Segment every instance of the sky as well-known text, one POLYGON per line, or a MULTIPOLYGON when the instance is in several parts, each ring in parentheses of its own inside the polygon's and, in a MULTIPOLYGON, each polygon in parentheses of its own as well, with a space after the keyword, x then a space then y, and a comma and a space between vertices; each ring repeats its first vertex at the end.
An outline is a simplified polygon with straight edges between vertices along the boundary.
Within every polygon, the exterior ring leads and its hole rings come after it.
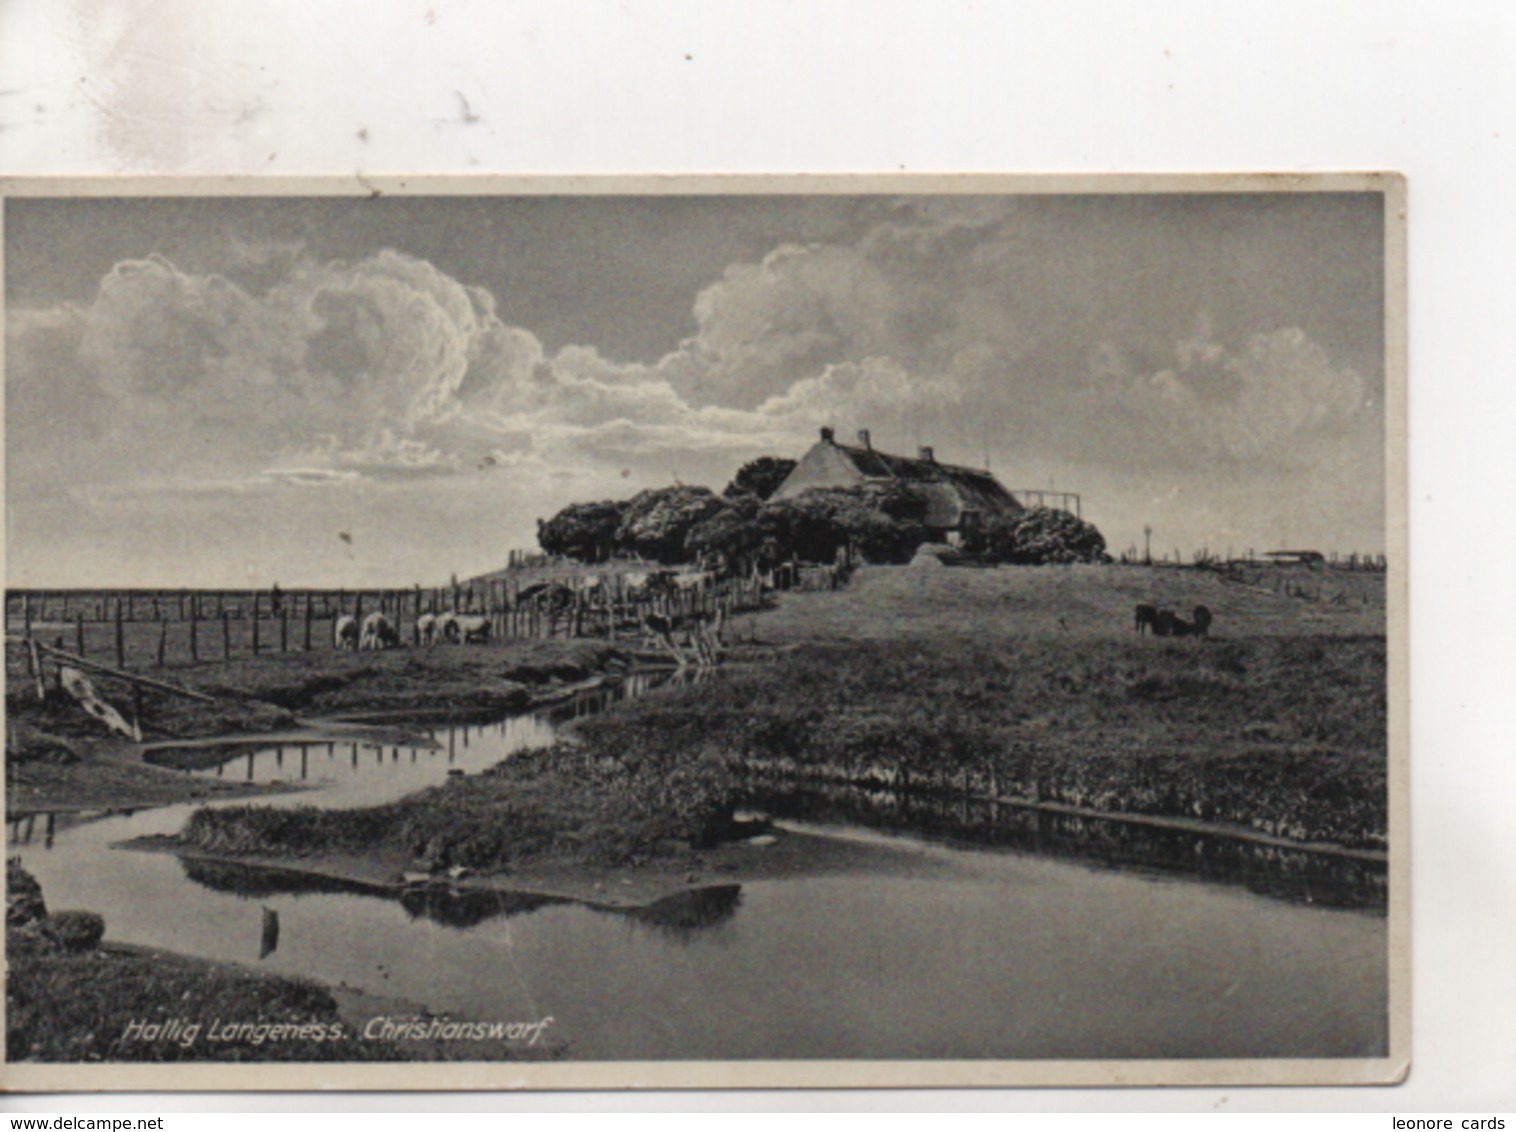
POLYGON ((674 482, 722 488, 741 464, 764 454, 799 458, 826 425, 845 438, 866 427, 878 448, 990 468, 1008 488, 1074 490, 1115 553, 1152 537, 1153 553, 1309 548, 1346 553, 1385 550, 1383 200, 1375 193, 1212 195, 456 197, 7 200, 4 211, 6 567, 11 586, 367 586, 432 584, 501 567, 512 548, 535 549, 536 523, 570 502, 618 498, 674 482))

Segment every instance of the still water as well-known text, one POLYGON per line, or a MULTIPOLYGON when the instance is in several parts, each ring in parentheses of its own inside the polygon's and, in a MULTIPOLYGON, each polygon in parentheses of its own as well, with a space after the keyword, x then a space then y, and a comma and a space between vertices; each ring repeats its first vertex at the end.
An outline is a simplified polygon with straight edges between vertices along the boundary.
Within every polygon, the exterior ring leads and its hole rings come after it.
MULTIPOLYGON (((242 880, 162 854, 112 850, 113 842, 178 829, 193 807, 181 806, 93 820, 58 818, 50 846, 39 825, 11 827, 11 849, 40 880, 50 908, 93 908, 106 916, 109 937, 365 989, 483 1020, 532 1021, 552 1015, 550 1033, 579 1058, 1082 1058, 1315 1057, 1383 1055, 1386 1042, 1386 923, 1374 912, 1305 905, 1203 880, 1100 868, 1003 848, 975 848, 845 826, 796 823, 791 834, 862 840, 872 855, 867 869, 809 877, 750 881, 640 915, 482 897, 438 905, 341 892, 290 891, 294 883, 266 880, 254 894, 242 880), (280 913, 279 947, 259 960, 263 907, 280 913)), ((442 779, 449 768, 480 769, 551 735, 556 721, 543 714, 462 731, 438 731, 435 749, 325 747, 262 752, 251 759, 254 780, 301 777, 324 788, 277 804, 367 805, 442 779)), ((249 759, 239 755, 221 773, 245 777, 249 759)), ((558 708, 559 719, 600 705, 558 708)))

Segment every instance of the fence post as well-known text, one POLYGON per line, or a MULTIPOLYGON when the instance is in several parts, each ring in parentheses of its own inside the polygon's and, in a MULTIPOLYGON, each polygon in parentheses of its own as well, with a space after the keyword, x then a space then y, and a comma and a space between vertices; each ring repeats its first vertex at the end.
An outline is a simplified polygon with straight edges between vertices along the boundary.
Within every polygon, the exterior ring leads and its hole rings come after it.
POLYGON ((255 593, 253 597, 252 614, 252 650, 255 657, 260 653, 260 594, 255 593))
POLYGON ((86 656, 85 647, 85 639, 84 616, 82 612, 75 611, 75 629, 76 651, 80 657, 86 656))
POLYGON ((223 661, 229 661, 231 654, 230 629, 230 622, 229 613, 224 607, 221 611, 221 617, 223 644, 223 661))
POLYGON ((115 641, 117 668, 125 669, 124 634, 122 617, 123 612, 121 603, 118 599, 115 610, 115 641))
POLYGON ((313 595, 308 593, 304 613, 304 651, 310 652, 312 645, 311 635, 313 612, 313 595))
POLYGON ((168 623, 166 619, 159 622, 160 630, 156 659, 158 668, 165 668, 166 648, 166 641, 168 630, 168 623))
POLYGON ((288 608, 287 605, 281 608, 280 615, 280 653, 288 652, 288 640, 289 618, 288 608))
POLYGON ((196 615, 195 603, 192 601, 190 605, 189 630, 189 641, 190 655, 192 663, 198 663, 198 619, 196 615))

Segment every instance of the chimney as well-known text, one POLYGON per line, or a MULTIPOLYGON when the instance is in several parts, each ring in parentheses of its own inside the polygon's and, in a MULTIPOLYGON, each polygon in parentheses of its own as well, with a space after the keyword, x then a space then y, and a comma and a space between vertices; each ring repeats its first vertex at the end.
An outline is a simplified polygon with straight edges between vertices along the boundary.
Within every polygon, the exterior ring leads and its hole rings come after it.
POLYGON ((820 436, 822 442, 829 443, 833 443, 835 435, 833 427, 820 427, 820 436))
POLYGON ((860 429, 857 434, 858 442, 860 446, 866 449, 871 449, 871 443, 870 434, 867 429, 860 429))
POLYGON ((931 463, 935 462, 933 447, 927 446, 920 446, 918 453, 918 457, 920 461, 931 463))

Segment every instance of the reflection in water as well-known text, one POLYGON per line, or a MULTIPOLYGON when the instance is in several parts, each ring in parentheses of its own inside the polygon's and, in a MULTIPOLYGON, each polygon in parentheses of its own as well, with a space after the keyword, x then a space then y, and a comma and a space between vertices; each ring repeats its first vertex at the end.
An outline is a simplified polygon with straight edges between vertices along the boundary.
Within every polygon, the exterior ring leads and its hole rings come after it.
POLYGON ((1205 880, 1243 886, 1256 894, 1302 903, 1383 911, 1388 905, 1388 871, 1383 863, 1120 821, 1057 813, 978 800, 846 787, 783 788, 771 779, 748 793, 746 803, 781 817, 834 824, 850 824, 1014 850, 1114 868, 1196 876, 1205 880))
MULTIPOLYGON (((16 819, 10 822, 10 842, 14 845, 32 844, 36 836, 39 817, 42 823, 42 839, 44 847, 50 850, 53 846, 60 816, 52 812, 42 814, 32 813, 16 819)), ((62 819, 66 828, 72 818, 77 820, 78 815, 63 815, 62 819)))
MULTIPOLYGON (((414 746, 361 740, 344 742, 346 767, 337 761, 338 743, 328 740, 246 749, 225 749, 222 762, 195 774, 223 778, 231 774, 248 782, 270 784, 299 782, 322 787, 321 806, 347 806, 383 803, 439 781, 450 768, 471 774, 486 770, 518 751, 544 746, 554 742, 559 727, 578 718, 599 713, 620 701, 635 697, 669 681, 667 673, 633 674, 615 684, 594 688, 570 697, 560 703, 522 715, 455 722, 432 729, 422 743, 414 746)), ((172 761, 173 752, 161 749, 148 756, 159 761, 172 761)))
POLYGON ((280 929, 278 912, 265 905, 262 909, 262 926, 259 953, 260 960, 265 959, 277 949, 280 929))
POLYGON ((496 917, 508 917, 533 912, 540 908, 565 902, 556 898, 534 894, 503 892, 479 889, 455 889, 442 885, 426 885, 405 889, 399 896, 399 902, 412 919, 426 919, 455 929, 470 929, 496 917))
MULTIPOLYGON (((412 920, 426 920, 463 931, 497 918, 507 918, 574 901, 557 896, 476 888, 455 888, 444 883, 416 885, 399 889, 257 865, 180 858, 185 877, 208 889, 251 899, 282 895, 351 894, 398 902, 412 920)), ((596 910, 624 916, 683 940, 733 917, 740 903, 740 885, 734 883, 683 890, 646 906, 620 909, 597 905, 596 910)), ((277 914, 264 907, 262 959, 277 948, 279 930, 277 914)))
POLYGON ((737 912, 741 899, 741 885, 732 883, 685 890, 661 899, 646 907, 631 909, 625 913, 629 918, 652 927, 680 941, 687 942, 703 931, 731 919, 737 912))
POLYGON ((266 866, 177 857, 186 878, 211 891, 231 894, 250 899, 280 895, 302 895, 326 893, 368 894, 376 891, 372 886, 352 881, 266 866))

